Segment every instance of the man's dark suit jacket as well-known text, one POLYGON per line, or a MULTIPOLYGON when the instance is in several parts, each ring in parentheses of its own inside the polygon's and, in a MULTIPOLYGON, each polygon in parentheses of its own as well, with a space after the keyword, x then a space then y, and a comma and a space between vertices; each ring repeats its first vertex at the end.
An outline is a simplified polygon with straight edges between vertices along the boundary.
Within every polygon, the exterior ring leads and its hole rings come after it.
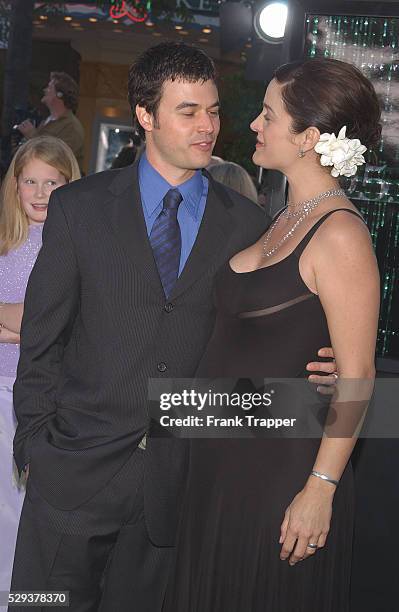
MULTIPOLYGON (((265 229, 269 221, 261 209, 245 198, 209 178, 209 190, 205 212, 195 245, 169 299, 165 298, 148 238, 141 204, 136 162, 133 166, 96 174, 58 189, 52 194, 43 234, 43 244, 27 288, 21 338, 21 354, 14 391, 14 399, 18 425, 14 443, 14 455, 19 469, 30 463, 30 476, 43 497, 56 507, 67 510, 75 509, 100 490, 123 465, 148 429, 147 383, 149 378, 164 377, 187 378, 193 376, 211 334, 216 317, 211 294, 215 273, 233 254, 253 243, 265 229)), ((157 545, 173 545, 177 520, 179 495, 184 481, 186 445, 179 440, 150 437, 147 441, 144 494, 146 520, 150 537, 157 545)))

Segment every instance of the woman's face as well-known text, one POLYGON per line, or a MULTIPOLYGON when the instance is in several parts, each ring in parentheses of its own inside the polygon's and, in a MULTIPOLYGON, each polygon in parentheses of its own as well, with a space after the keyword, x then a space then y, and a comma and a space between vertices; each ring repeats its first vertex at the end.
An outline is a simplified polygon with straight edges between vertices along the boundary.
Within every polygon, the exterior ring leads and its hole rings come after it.
POLYGON ((263 103, 263 109, 256 119, 251 123, 250 127, 257 135, 256 149, 252 158, 255 164, 264 168, 279 170, 286 173, 290 165, 295 162, 298 157, 299 146, 295 141, 297 137, 290 131, 291 118, 285 109, 281 95, 281 86, 274 78, 268 86, 265 95, 263 103))
POLYGON ((22 208, 26 214, 31 225, 43 224, 47 216, 47 209, 50 195, 53 190, 67 182, 64 176, 54 167, 47 164, 39 159, 33 158, 24 166, 17 179, 17 188, 22 208))

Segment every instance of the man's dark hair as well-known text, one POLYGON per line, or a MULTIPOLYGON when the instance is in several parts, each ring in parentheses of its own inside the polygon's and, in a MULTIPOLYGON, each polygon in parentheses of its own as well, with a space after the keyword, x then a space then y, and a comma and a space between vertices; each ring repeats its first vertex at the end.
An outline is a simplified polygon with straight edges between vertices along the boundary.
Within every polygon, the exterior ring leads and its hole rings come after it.
POLYGON ((60 96, 66 108, 76 112, 78 106, 79 94, 79 87, 77 83, 68 73, 54 71, 50 73, 50 80, 54 81, 55 90, 60 96))
POLYGON ((196 47, 183 43, 168 42, 159 44, 148 49, 138 57, 129 69, 128 92, 128 98, 132 111, 134 128, 141 138, 145 139, 145 131, 138 122, 135 111, 136 104, 143 107, 156 118, 157 112, 162 95, 163 86, 165 82, 179 80, 189 82, 205 82, 209 80, 216 81, 216 71, 213 61, 203 51, 196 47))

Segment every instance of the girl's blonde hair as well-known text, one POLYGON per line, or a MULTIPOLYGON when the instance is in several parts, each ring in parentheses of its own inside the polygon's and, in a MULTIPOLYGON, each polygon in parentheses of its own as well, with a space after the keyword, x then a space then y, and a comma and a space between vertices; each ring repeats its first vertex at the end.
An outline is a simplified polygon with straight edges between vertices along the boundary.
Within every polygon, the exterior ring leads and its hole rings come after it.
POLYGON ((81 175, 77 161, 70 147, 60 139, 50 136, 38 136, 24 143, 18 150, 12 160, 3 182, 0 193, 0 255, 5 255, 11 250, 24 243, 28 239, 29 221, 20 201, 17 186, 17 180, 25 165, 33 159, 37 159, 57 169, 65 178, 69 182, 79 179, 81 175))

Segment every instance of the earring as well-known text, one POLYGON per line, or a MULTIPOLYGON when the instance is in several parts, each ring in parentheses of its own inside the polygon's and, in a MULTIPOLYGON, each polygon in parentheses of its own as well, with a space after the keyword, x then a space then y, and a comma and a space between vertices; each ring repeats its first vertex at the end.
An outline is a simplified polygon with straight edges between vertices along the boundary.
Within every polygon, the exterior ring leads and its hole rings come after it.
POLYGON ((301 158, 305 157, 305 152, 301 149, 300 148, 298 155, 299 158, 301 158))

